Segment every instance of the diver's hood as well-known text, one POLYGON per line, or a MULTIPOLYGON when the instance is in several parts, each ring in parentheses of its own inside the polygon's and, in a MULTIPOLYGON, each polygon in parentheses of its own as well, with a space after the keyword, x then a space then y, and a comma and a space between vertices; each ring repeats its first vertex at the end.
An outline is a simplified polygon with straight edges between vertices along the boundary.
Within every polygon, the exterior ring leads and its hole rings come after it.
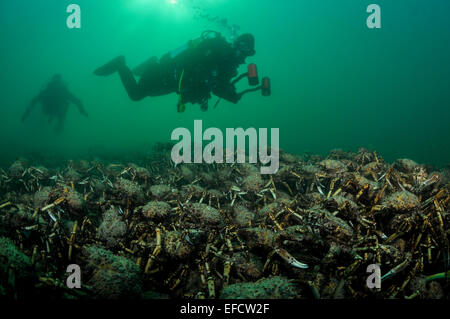
POLYGON ((240 36, 236 39, 234 43, 234 47, 241 55, 248 56, 252 56, 255 54, 254 45, 255 43, 253 35, 252 35, 248 33, 240 36))

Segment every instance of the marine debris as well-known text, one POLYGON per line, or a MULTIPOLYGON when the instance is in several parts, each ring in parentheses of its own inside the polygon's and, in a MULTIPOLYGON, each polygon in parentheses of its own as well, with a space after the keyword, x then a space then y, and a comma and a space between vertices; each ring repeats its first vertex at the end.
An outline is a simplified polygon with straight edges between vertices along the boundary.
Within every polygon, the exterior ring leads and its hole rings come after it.
POLYGON ((73 298, 77 299, 104 298, 443 298, 449 298, 450 168, 433 171, 408 159, 387 163, 376 152, 360 149, 357 153, 334 150, 326 157, 280 153, 280 168, 275 175, 260 175, 258 164, 172 164, 169 145, 159 144, 152 152, 136 158, 130 163, 126 161, 76 160, 53 166, 20 159, 0 171, 0 295, 9 298, 73 298), (68 289, 66 267, 71 264, 80 265, 82 281, 81 289, 68 289), (367 288, 367 266, 377 263, 381 269, 381 289, 367 288))

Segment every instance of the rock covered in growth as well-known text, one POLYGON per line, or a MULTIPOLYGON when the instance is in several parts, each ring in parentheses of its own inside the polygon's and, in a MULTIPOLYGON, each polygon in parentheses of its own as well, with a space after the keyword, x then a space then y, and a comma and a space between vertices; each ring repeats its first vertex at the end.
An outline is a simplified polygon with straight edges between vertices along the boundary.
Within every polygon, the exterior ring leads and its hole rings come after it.
POLYGON ((186 185, 183 185, 181 190, 180 193, 184 198, 185 196, 185 200, 189 200, 191 201, 198 200, 203 197, 206 193, 206 190, 202 187, 198 185, 194 184, 190 184, 186 185))
POLYGON ((345 242, 349 240, 353 237, 354 233, 353 229, 347 222, 324 209, 319 206, 313 206, 310 210, 306 211, 304 216, 308 226, 309 225, 314 229, 315 229, 325 238, 335 241, 339 240, 345 242))
MULTIPOLYGON (((0 237, 0 258, 2 261, 2 265, 6 266, 6 268, 0 266, 0 277, 2 277, 1 274, 2 270, 7 272, 10 268, 14 270, 15 277, 19 279, 23 279, 27 278, 30 274, 31 267, 31 263, 30 258, 20 251, 10 239, 5 237, 0 237)), ((4 275, 9 276, 6 272, 4 275)))
POLYGON ((296 288, 287 278, 280 276, 273 276, 254 283, 251 282, 234 284, 227 287, 222 290, 220 298, 223 299, 291 299, 298 295, 296 288))
POLYGON ((331 211, 331 212, 342 209, 342 208, 347 207, 348 209, 352 209, 356 210, 358 209, 358 205, 353 201, 352 200, 340 195, 335 195, 326 200, 325 205, 325 207, 331 211))
POLYGON ((8 173, 10 177, 18 179, 19 178, 21 178, 26 168, 24 161, 20 160, 16 160, 16 161, 12 163, 12 164, 9 168, 8 173))
POLYGON ((80 160, 72 163, 74 164, 72 165, 76 170, 84 173, 88 172, 88 171, 91 167, 89 162, 85 160, 80 160))
POLYGON ((199 246, 201 248, 203 244, 205 244, 207 236, 208 233, 205 231, 197 229, 187 229, 185 232, 185 236, 184 238, 190 245, 195 246, 197 250, 199 246))
POLYGON ((183 240, 181 232, 177 231, 170 231, 163 234, 163 244, 164 250, 170 257, 174 258, 183 259, 188 257, 193 251, 194 247, 185 240, 183 240))
POLYGON ((269 217, 270 214, 273 214, 275 217, 276 213, 280 210, 278 202, 274 202, 269 204, 268 204, 263 207, 258 211, 257 216, 258 219, 263 219, 267 217, 269 217))
POLYGON ((231 167, 227 166, 225 166, 216 172, 217 178, 219 183, 225 183, 229 181, 229 178, 232 172, 232 171, 231 167))
POLYGON ((271 213, 274 217, 275 216, 281 211, 284 209, 284 206, 291 206, 294 202, 285 194, 279 192, 278 194, 279 196, 274 202, 267 204, 264 206, 257 212, 256 217, 258 220, 262 220, 269 217, 271 213))
POLYGON ((112 176, 118 176, 122 171, 124 167, 124 165, 118 164, 110 164, 106 166, 105 169, 106 174, 112 176))
POLYGON ((38 191, 34 194, 33 201, 35 209, 36 208, 40 208, 44 206, 45 206, 50 195, 51 189, 50 187, 45 187, 38 191))
POLYGON ((394 211, 401 212, 412 210, 420 206, 420 202, 417 196, 410 192, 406 191, 398 191, 385 198, 382 202, 382 206, 384 210, 394 211))
POLYGON ((250 249, 255 248, 260 248, 271 249, 274 247, 275 239, 275 232, 268 229, 257 227, 248 228, 242 229, 238 231, 238 235, 244 240, 246 244, 250 249))
POLYGON ((242 227, 246 227, 250 226, 255 217, 255 214, 249 210, 246 206, 239 204, 233 206, 233 220, 238 226, 242 227))
POLYGON ((92 288, 97 298, 104 299, 117 299, 121 298, 126 299, 136 298, 140 296, 142 292, 142 282, 140 276, 140 269, 134 262, 124 257, 114 255, 111 251, 106 250, 98 246, 89 246, 84 248, 84 253, 87 259, 86 269, 92 274, 88 283, 92 288))
POLYGON ((418 186, 425 182, 429 178, 426 169, 424 167, 409 159, 398 159, 394 165, 399 171, 404 173, 407 181, 412 184, 418 186))
POLYGON ((215 199, 216 201, 224 198, 225 197, 224 193, 223 193, 216 189, 210 189, 208 190, 207 191, 207 195, 211 198, 215 199))
POLYGON ((310 164, 309 164, 301 166, 301 170, 302 174, 307 175, 305 176, 310 176, 314 175, 320 171, 318 167, 314 165, 310 164))
POLYGON ((322 229, 330 234, 333 233, 335 236, 335 238, 349 239, 353 236, 354 232, 347 222, 340 218, 335 216, 327 211, 323 211, 324 213, 324 223, 322 227, 322 229))
POLYGON ((296 154, 287 153, 283 151, 284 152, 280 152, 280 161, 291 164, 298 163, 302 161, 302 160, 301 156, 295 155, 296 154))
POLYGON ((81 181, 82 177, 82 175, 78 173, 78 172, 71 168, 67 170, 67 171, 64 175, 65 179, 71 182, 77 183, 77 182, 81 181))
POLYGON ((248 256, 243 252, 237 252, 239 253, 234 253, 231 259, 236 270, 246 277, 246 278, 255 279, 261 278, 263 269, 263 264, 261 260, 256 255, 249 253, 248 256))
POLYGON ((381 162, 371 162, 361 167, 361 171, 364 175, 368 175, 374 173, 372 172, 383 170, 381 169, 386 169, 387 165, 385 163, 381 162))
POLYGON ((122 178, 118 178, 115 184, 115 188, 117 192, 122 196, 120 197, 127 199, 134 200, 139 203, 143 201, 144 199, 144 195, 141 187, 136 183, 132 181, 122 178))
POLYGON ((420 170, 423 169, 419 164, 414 161, 410 159, 398 159, 395 163, 395 167, 401 171, 407 173, 412 173, 420 170))
POLYGON ((152 177, 150 173, 146 168, 142 167, 132 164, 130 164, 130 168, 131 166, 135 171, 136 177, 140 179, 147 180, 152 177))
POLYGON ((51 175, 51 171, 45 167, 43 166, 38 166, 33 170, 32 174, 39 179, 46 179, 50 177, 51 175))
POLYGON ((376 190, 380 188, 380 184, 378 182, 372 181, 358 174, 352 174, 353 177, 355 182, 359 185, 359 188, 361 188, 365 186, 365 185, 369 185, 371 191, 376 190))
MULTIPOLYGON (((442 180, 442 183, 443 185, 448 184, 450 183, 450 163, 448 164, 447 164, 445 168, 442 168, 439 172, 435 172, 434 175, 435 176, 440 176, 442 180)), ((433 175, 432 173, 431 175, 433 175)))
POLYGON ((216 181, 215 176, 216 175, 209 172, 201 172, 198 174, 202 182, 203 182, 207 184, 214 184, 216 181))
POLYGON ((323 206, 331 213, 339 212, 339 217, 352 221, 356 221, 360 219, 360 214, 358 210, 358 206, 355 202, 350 199, 340 195, 332 196, 324 201, 323 206))
POLYGON ((102 222, 97 230, 97 234, 101 240, 105 243, 106 247, 111 248, 116 246, 122 239, 125 236, 127 228, 126 224, 123 220, 121 215, 113 208, 111 208, 104 213, 102 222))
POLYGON ((106 186, 105 185, 100 179, 96 178, 92 178, 91 181, 91 186, 96 194, 101 194, 106 190, 106 186))
POLYGON ((162 184, 160 185, 154 185, 150 187, 150 191, 155 198, 161 199, 167 195, 171 192, 171 188, 167 185, 162 184))
POLYGON ((200 225, 204 225, 212 227, 216 226, 219 227, 223 226, 224 222, 223 217, 219 211, 213 207, 210 206, 203 203, 194 203, 187 205, 190 216, 200 225))
POLYGON ((295 170, 293 165, 280 164, 278 171, 272 176, 275 177, 275 181, 286 181, 286 182, 295 178, 295 176, 291 172, 295 170))
POLYGON ((182 165, 181 168, 181 174, 185 180, 186 179, 187 181, 191 181, 193 180, 195 176, 191 169, 189 169, 186 165, 182 165))
MULTIPOLYGON (((257 167, 257 166, 247 162, 243 163, 241 163, 237 165, 238 168, 240 172, 243 176, 249 176, 255 174, 260 174, 260 172, 257 167)), ((248 161, 248 158, 247 159, 248 161)))
POLYGON ((419 292, 419 299, 441 299, 445 298, 445 294, 443 290, 441 285, 436 281, 427 282, 427 277, 423 275, 419 275, 411 280, 409 284, 408 289, 410 294, 414 293, 419 292))
POLYGON ((40 225, 38 226, 45 230, 48 224, 43 218, 42 215, 35 216, 28 210, 24 210, 20 208, 15 209, 11 209, 7 214, 0 214, 0 229, 4 228, 8 228, 19 229, 32 225, 40 225))
POLYGON ((424 297, 426 299, 442 299, 446 298, 446 295, 440 283, 436 281, 432 281, 431 283, 430 281, 428 288, 425 292, 424 297))
POLYGON ((359 148, 358 152, 357 153, 354 158, 357 162, 362 164, 363 165, 368 162, 373 162, 374 160, 374 153, 373 153, 367 149, 363 148, 359 148))
POLYGON ((170 213, 171 209, 170 205, 165 202, 161 201, 152 201, 148 203, 142 208, 142 214, 143 212, 144 216, 150 219, 161 220, 165 218, 170 213))
POLYGON ((262 178, 260 173, 256 172, 258 173, 252 173, 243 179, 242 184, 242 190, 246 192, 258 192, 262 190, 264 186, 264 182, 262 178))
POLYGON ((327 171, 337 172, 343 172, 347 171, 347 166, 342 161, 330 159, 326 159, 318 163, 318 165, 327 171))
POLYGON ((351 160, 354 155, 354 153, 345 151, 342 149, 334 149, 332 150, 331 150, 328 156, 328 158, 332 159, 341 160, 351 160))
POLYGON ((76 191, 74 190, 70 190, 65 196, 66 202, 70 209, 76 212, 78 212, 82 211, 85 205, 85 201, 82 195, 76 191))

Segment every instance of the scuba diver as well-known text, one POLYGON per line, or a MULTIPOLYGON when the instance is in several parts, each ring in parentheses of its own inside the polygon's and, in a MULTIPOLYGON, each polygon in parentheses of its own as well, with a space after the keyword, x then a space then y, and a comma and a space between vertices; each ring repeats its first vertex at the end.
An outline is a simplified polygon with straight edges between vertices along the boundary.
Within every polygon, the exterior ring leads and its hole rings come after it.
POLYGON ((76 106, 81 114, 87 117, 88 115, 83 106, 81 100, 73 95, 68 89, 64 82, 63 82, 60 74, 55 74, 45 89, 40 92, 37 96, 33 98, 22 117, 22 121, 23 123, 39 101, 40 103, 44 114, 49 116, 49 123, 51 123, 54 117, 57 119, 57 123, 54 130, 58 133, 62 131, 64 122, 70 101, 76 106))
POLYGON ((178 96, 177 111, 184 112, 186 103, 199 104, 204 112, 208 109, 208 101, 211 97, 211 92, 219 98, 215 106, 216 107, 221 98, 233 103, 238 102, 244 94, 252 91, 261 90, 264 96, 270 95, 270 82, 268 78, 264 78, 261 86, 236 93, 235 83, 245 77, 249 77, 249 83, 254 86, 258 84, 256 69, 254 64, 249 65, 249 71, 232 80, 237 74, 237 69, 240 65, 245 63, 245 58, 255 55, 254 44, 254 37, 250 34, 239 35, 233 43, 228 43, 224 37, 218 32, 212 31, 204 31, 200 38, 191 40, 178 49, 164 55, 159 59, 154 56, 132 70, 126 65, 124 56, 119 56, 94 71, 97 76, 108 76, 118 71, 123 85, 131 100, 138 101, 148 96, 159 96, 176 92, 178 96), (139 82, 135 79, 134 75, 140 76, 139 82))

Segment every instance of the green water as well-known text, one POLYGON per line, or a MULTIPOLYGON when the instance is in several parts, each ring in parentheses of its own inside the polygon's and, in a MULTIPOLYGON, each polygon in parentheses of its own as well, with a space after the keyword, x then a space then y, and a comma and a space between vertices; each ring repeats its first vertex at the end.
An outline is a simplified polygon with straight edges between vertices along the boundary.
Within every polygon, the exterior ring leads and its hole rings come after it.
MULTIPOLYGON (((280 147, 288 151, 298 153, 309 152, 325 154, 332 149, 356 150, 360 147, 375 149, 387 160, 407 157, 422 163, 441 165, 449 162, 450 154, 450 43, 450 2, 445 0, 373 0, 369 1, 337 0, 238 0, 178 1, 173 4, 165 0, 75 0, 71 1, 49 0, 1 0, 0 5, 0 125, 2 161, 8 161, 31 152, 72 156, 94 150, 128 151, 143 148, 157 141, 169 141, 172 130, 177 127, 193 128, 193 119, 203 119, 203 127, 278 127, 280 131, 280 147), (263 97, 258 93, 247 95, 236 105, 223 101, 214 110, 215 96, 210 102, 210 110, 203 114, 198 106, 188 106, 185 113, 176 113, 177 94, 145 99, 137 103, 129 99, 116 74, 105 79, 92 75, 93 70, 117 55, 125 54, 128 66, 134 66, 153 55, 159 56, 198 36, 203 30, 212 28, 228 34, 216 24, 194 16, 196 6, 212 16, 226 18, 229 24, 239 25, 241 33, 251 32, 256 38, 256 55, 246 60, 257 64, 261 76, 269 76, 272 81, 272 97, 263 97), (56 136, 38 107, 23 125, 20 119, 29 101, 43 88, 54 73, 61 73, 71 91, 84 102, 89 118, 82 117, 74 106, 69 110, 64 132, 56 136), (382 29, 371 30, 366 27, 366 6, 374 2, 381 6, 382 29), (81 7, 81 29, 67 29, 66 24, 66 8, 72 2, 81 7)), ((243 80, 238 90, 247 87, 243 80)))

